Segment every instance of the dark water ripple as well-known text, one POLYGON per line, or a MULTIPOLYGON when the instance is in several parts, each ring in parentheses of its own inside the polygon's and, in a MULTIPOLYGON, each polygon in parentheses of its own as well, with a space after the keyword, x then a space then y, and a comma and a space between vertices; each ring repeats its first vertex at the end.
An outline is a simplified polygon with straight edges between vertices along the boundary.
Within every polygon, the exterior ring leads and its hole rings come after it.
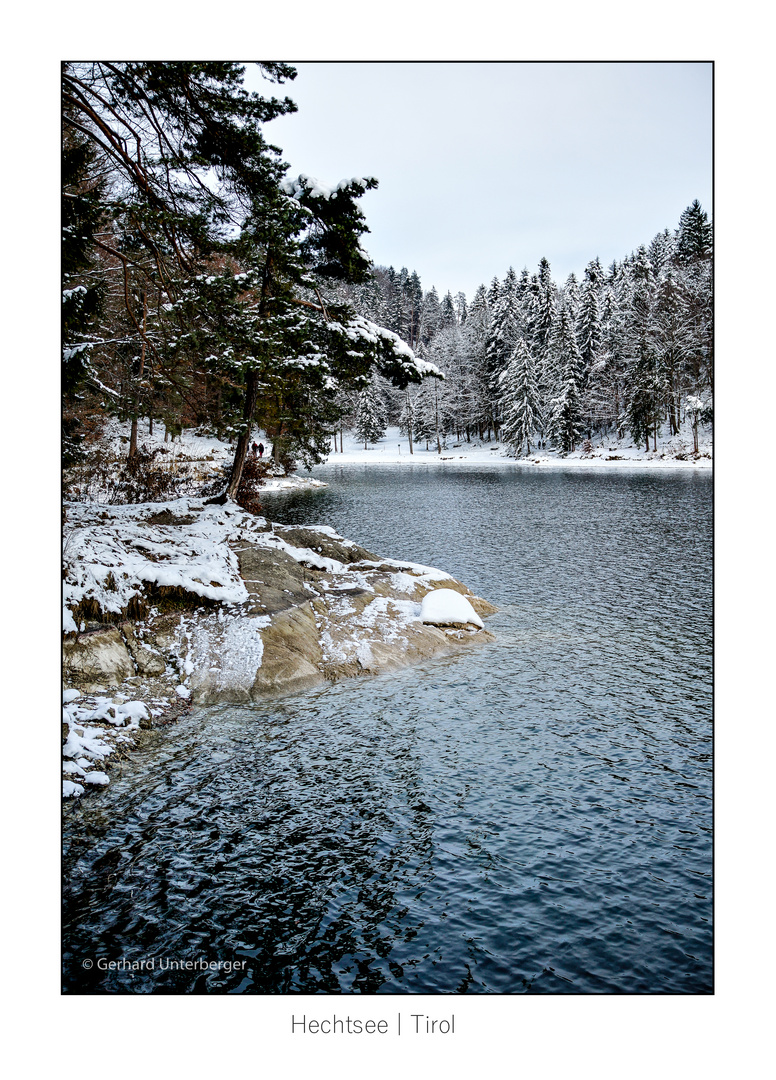
POLYGON ((377 551, 446 568, 502 609, 488 622, 499 641, 486 649, 376 679, 350 681, 271 704, 201 710, 170 731, 160 731, 101 796, 68 811, 65 826, 65 988, 75 992, 703 993, 711 990, 711 483, 694 474, 523 473, 519 471, 355 470, 345 477, 330 467, 328 490, 267 500, 267 512, 279 520, 327 523, 377 551), (244 971, 159 971, 159 959, 244 960, 244 971), (96 961, 156 957, 155 971, 100 971, 96 961))

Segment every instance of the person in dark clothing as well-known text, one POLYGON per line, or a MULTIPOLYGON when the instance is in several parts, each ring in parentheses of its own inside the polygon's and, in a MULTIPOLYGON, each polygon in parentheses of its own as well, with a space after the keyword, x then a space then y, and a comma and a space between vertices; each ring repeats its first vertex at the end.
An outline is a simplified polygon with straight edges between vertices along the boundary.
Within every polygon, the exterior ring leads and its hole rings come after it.
POLYGON ((254 455, 256 454, 258 449, 259 449, 258 444, 254 441, 252 445, 252 451, 254 455))
POLYGON ((264 447, 263 443, 259 443, 258 446, 258 453, 260 458, 264 457, 263 456, 264 451, 264 447))

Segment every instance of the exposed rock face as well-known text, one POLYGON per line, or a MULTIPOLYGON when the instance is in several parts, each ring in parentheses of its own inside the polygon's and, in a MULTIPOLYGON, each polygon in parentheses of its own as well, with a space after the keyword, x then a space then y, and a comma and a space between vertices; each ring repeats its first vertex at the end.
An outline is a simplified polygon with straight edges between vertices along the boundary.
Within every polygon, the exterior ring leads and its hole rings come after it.
POLYGON ((257 670, 251 696, 256 697, 305 689, 322 682, 321 669, 322 652, 312 606, 307 601, 299 606, 279 613, 262 633, 264 652, 261 667, 257 670))
POLYGON ((272 525, 258 543, 240 541, 231 545, 249 598, 240 604, 152 615, 137 632, 130 622, 65 640, 65 672, 68 683, 85 690, 116 685, 133 676, 150 677, 171 684, 182 683, 194 702, 247 701, 306 689, 328 680, 391 670, 494 639, 489 632, 474 625, 429 625, 419 621, 421 602, 429 592, 442 588, 463 594, 479 616, 491 614, 497 609, 439 570, 382 559, 324 528, 295 528, 272 525))
POLYGON ((63 647, 64 674, 66 682, 87 689, 95 688, 101 685, 116 685, 135 674, 135 668, 121 633, 117 627, 108 627, 82 635, 77 640, 65 640, 63 647))

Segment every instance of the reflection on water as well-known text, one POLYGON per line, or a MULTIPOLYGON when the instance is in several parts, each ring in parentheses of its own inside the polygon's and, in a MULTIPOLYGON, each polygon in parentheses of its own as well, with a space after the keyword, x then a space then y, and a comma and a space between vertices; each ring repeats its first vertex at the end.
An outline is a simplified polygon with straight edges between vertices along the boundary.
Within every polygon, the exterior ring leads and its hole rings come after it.
POLYGON ((66 818, 65 987, 96 992, 708 992, 711 988, 710 481, 694 474, 527 473, 521 470, 329 469, 327 490, 265 499, 269 516, 289 522, 324 522, 379 553, 442 566, 502 609, 488 623, 499 639, 493 646, 379 678, 348 681, 270 704, 201 709, 175 728, 158 732, 103 794, 69 810, 66 818), (99 970, 97 960, 137 960, 155 958, 154 970, 99 970), (221 969, 170 970, 169 961, 222 961, 221 969))

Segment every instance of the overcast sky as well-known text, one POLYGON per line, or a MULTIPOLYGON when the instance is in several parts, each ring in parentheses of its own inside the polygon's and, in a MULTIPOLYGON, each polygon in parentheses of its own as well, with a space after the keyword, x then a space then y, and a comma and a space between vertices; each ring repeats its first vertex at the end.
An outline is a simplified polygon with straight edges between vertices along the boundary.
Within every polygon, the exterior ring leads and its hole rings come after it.
POLYGON ((306 172, 329 184, 349 176, 376 175, 379 190, 366 193, 361 202, 370 230, 363 243, 376 263, 417 270, 425 289, 464 291, 470 299, 478 284, 502 277, 510 265, 534 271, 542 255, 548 258, 558 284, 573 271, 580 276, 587 262, 597 254, 606 266, 667 227, 674 228, 683 209, 696 197, 711 215, 711 64, 700 63, 301 63, 296 80, 279 89, 250 73, 245 84, 265 94, 286 93, 298 103, 299 112, 266 125, 265 136, 281 149, 293 173, 306 172))

